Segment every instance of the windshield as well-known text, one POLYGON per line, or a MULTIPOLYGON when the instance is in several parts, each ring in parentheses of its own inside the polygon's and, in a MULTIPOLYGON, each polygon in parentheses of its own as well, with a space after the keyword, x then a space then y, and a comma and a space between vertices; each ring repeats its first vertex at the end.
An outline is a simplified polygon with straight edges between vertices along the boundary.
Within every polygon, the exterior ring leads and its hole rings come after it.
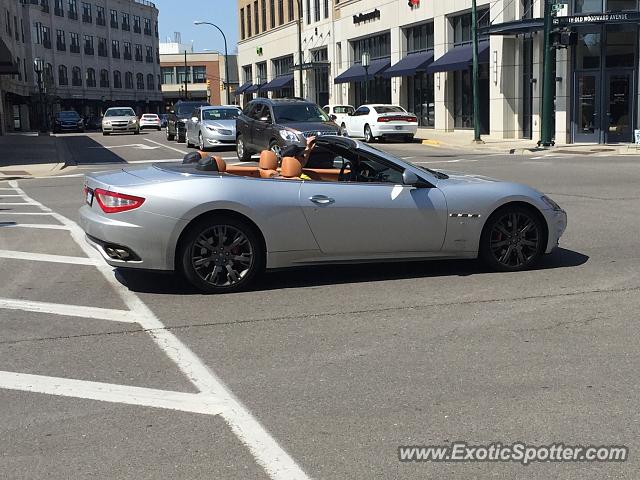
POLYGON ((131 116, 135 116, 135 112, 130 108, 117 108, 115 109, 110 109, 105 113, 105 117, 114 117, 131 116))
POLYGON ((318 122, 329 122, 330 120, 327 114, 315 104, 306 104, 304 103, 300 104, 281 105, 277 105, 273 107, 275 118, 277 123, 286 122, 299 122, 303 123, 318 122))
POLYGON ((175 113, 182 116, 191 114, 194 110, 196 108, 200 106, 206 105, 207 104, 197 103, 190 103, 188 104, 184 103, 186 104, 181 104, 176 107, 175 113))
POLYGON ((397 157, 389 153, 372 146, 368 144, 361 144, 359 148, 364 151, 368 151, 373 153, 396 164, 398 163, 402 164, 403 163, 410 165, 413 167, 428 173, 438 179, 445 179, 450 178, 446 174, 406 160, 401 160, 397 157))
POLYGON ((77 119, 79 118, 79 114, 77 112, 73 111, 62 111, 57 114, 58 118, 69 119, 77 119))
POLYGON ((354 112, 354 108, 350 106, 335 106, 334 109, 334 113, 339 114, 347 114, 352 113, 354 112))
POLYGON ((377 113, 403 113, 407 112, 401 107, 397 106, 376 106, 374 107, 373 107, 377 113))
POLYGON ((202 111, 203 120, 210 120, 214 121, 223 120, 231 120, 236 119, 239 115, 239 111, 234 108, 215 108, 211 109, 207 109, 202 111))

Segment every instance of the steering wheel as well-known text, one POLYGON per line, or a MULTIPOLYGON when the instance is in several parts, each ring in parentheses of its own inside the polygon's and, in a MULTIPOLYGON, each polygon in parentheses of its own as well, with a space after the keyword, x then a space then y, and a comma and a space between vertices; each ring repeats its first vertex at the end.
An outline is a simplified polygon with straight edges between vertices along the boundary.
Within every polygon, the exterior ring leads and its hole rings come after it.
POLYGON ((353 173, 353 167, 350 161, 346 160, 347 161, 344 161, 338 176, 338 181, 350 181, 351 178, 353 173), (347 167, 348 167, 350 171, 349 175, 345 174, 347 167))

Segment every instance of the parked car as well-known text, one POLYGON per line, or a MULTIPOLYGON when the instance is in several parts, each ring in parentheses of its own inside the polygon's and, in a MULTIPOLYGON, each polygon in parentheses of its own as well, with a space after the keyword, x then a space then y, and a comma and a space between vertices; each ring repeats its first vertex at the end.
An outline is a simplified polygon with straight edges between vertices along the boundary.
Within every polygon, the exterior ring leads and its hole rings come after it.
POLYGON ((207 106, 205 107, 199 107, 194 110, 191 117, 187 123, 186 142, 188 147, 196 146, 203 151, 210 147, 229 145, 235 145, 236 139, 236 118, 240 115, 240 110, 234 106, 207 106))
POLYGON ((89 130, 100 130, 101 128, 102 122, 102 118, 104 117, 98 116, 91 116, 87 118, 86 123, 86 129, 89 130))
POLYGON ((117 132, 130 132, 136 135, 140 133, 140 127, 139 120, 132 108, 128 107, 111 107, 105 112, 102 123, 102 131, 103 135, 108 135, 117 132))
POLYGON ((279 172, 276 154, 262 151, 258 167, 227 165, 222 158, 188 154, 185 160, 196 157, 196 163, 165 163, 90 174, 85 179, 85 204, 80 210, 80 221, 89 241, 113 267, 181 272, 192 285, 205 292, 224 293, 247 287, 265 267, 269 269, 326 263, 359 263, 406 259, 481 258, 491 269, 514 272, 533 267, 544 253, 550 253, 556 246, 567 225, 567 214, 550 198, 528 186, 473 175, 444 173, 411 163, 356 140, 341 136, 318 136, 307 165, 315 155, 332 156, 333 168, 304 168, 296 157, 284 157, 279 172))
POLYGON ((143 114, 140 119, 140 129, 150 128, 157 129, 159 132, 161 129, 161 122, 159 116, 156 114, 143 114))
POLYGON ((412 141, 417 130, 418 124, 417 117, 410 113, 400 106, 394 105, 371 104, 361 106, 353 113, 346 117, 341 124, 342 131, 347 133, 351 137, 363 138, 367 142, 372 142, 381 137, 388 138, 402 138, 406 141, 412 141))
POLYGON ((178 142, 186 142, 186 124, 191 117, 194 110, 199 107, 210 105, 206 102, 202 101, 178 101, 167 116, 166 135, 167 140, 175 140, 178 142))
POLYGON ((167 114, 161 114, 159 115, 161 123, 161 128, 166 128, 167 124, 167 114))
POLYGON ((322 108, 336 124, 340 127, 345 122, 345 118, 347 117, 355 111, 354 107, 350 105, 326 105, 322 108))
POLYGON ((314 103, 301 99, 275 99, 259 98, 249 102, 236 121, 237 149, 238 158, 244 161, 250 160, 252 154, 266 149, 273 150, 278 156, 283 147, 291 144, 305 145, 307 136, 336 135, 340 129, 319 106, 314 103))
POLYGON ((62 111, 58 112, 54 115, 53 128, 53 133, 68 132, 85 132, 85 125, 83 120, 78 113, 72 110, 67 111, 62 111))

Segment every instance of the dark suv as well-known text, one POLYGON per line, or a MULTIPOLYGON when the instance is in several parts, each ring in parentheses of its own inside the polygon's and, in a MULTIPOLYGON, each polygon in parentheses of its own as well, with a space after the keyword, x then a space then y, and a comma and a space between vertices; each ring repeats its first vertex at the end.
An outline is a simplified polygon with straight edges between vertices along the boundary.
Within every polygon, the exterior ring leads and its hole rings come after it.
POLYGON ((206 101, 178 101, 167 116, 166 135, 167 140, 172 140, 176 139, 179 142, 186 142, 186 123, 191 117, 192 112, 197 108, 201 106, 210 106, 206 101))
POLYGON ((305 138, 309 136, 332 135, 338 134, 339 128, 319 106, 314 103, 301 99, 276 99, 258 98, 248 103, 236 121, 237 155, 240 160, 247 161, 251 159, 251 155, 266 149, 270 149, 279 155, 281 149, 285 146, 293 144, 302 146, 306 144, 305 138))

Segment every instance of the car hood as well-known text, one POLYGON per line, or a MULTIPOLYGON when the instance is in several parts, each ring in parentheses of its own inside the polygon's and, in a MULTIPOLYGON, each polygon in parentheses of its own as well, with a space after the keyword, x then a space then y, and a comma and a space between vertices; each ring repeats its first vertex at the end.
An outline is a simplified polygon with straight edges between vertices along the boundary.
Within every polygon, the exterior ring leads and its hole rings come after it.
POLYGON ((230 120, 220 120, 216 121, 212 120, 207 120, 203 122, 203 125, 208 126, 225 129, 231 130, 235 130, 236 126, 236 122, 234 118, 230 120))
POLYGON ((502 181, 489 177, 480 175, 472 174, 467 174, 459 172, 439 170, 438 171, 445 174, 449 176, 449 178, 441 181, 451 184, 470 184, 485 183, 500 182, 502 181))
POLYGON ((113 117, 105 117, 104 116, 103 121, 128 121, 137 117, 133 116, 115 116, 113 117))
POLYGON ((337 133, 339 130, 338 126, 332 121, 326 122, 280 122, 280 125, 284 127, 302 132, 325 132, 329 131, 337 133))

